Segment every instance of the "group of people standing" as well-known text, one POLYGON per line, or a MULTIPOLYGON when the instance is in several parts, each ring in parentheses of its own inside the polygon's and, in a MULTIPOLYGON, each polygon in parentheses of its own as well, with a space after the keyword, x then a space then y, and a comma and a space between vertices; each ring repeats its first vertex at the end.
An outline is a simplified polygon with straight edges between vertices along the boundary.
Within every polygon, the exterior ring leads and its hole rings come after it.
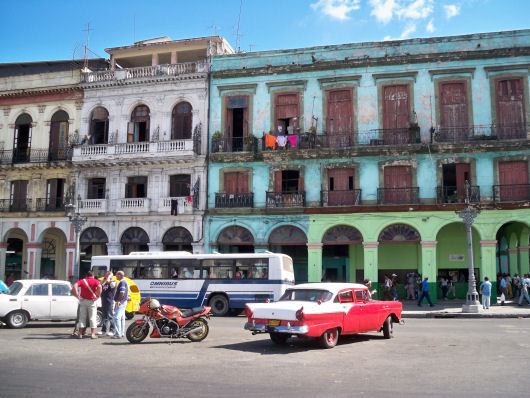
POLYGON ((97 339, 97 335, 107 335, 118 339, 124 337, 125 327, 125 310, 127 305, 128 295, 128 285, 124 278, 124 272, 120 270, 116 274, 116 280, 114 280, 112 271, 108 271, 103 279, 102 283, 94 277, 92 272, 88 271, 86 277, 75 283, 71 291, 72 295, 79 299, 78 318, 75 329, 72 335, 82 339, 88 325, 91 330, 91 339, 97 339), (97 301, 101 296, 101 301, 103 317, 103 323, 101 331, 96 334, 97 322, 97 301))

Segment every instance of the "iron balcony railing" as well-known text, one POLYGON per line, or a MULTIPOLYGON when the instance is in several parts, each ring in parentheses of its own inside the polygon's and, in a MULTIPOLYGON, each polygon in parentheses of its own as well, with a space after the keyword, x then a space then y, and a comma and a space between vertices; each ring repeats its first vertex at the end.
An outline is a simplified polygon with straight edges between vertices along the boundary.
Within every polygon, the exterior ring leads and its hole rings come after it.
POLYGON ((402 188, 378 188, 377 192, 378 204, 382 205, 393 204, 419 204, 419 187, 406 187, 402 188))
POLYGON ((65 209, 65 204, 63 198, 57 198, 53 199, 49 198, 36 198, 36 204, 35 211, 49 212, 64 211, 65 209))
POLYGON ((530 131, 530 124, 492 124, 490 125, 481 125, 459 126, 448 127, 440 126, 431 130, 431 142, 436 143, 454 143, 498 140, 496 141, 513 140, 527 140, 527 131, 530 131))
POLYGON ((32 210, 32 199, 0 199, 0 212, 28 212, 32 210))
POLYGON ((305 207, 305 191, 297 191, 293 192, 266 192, 266 208, 278 208, 301 207, 305 207))
POLYGON ((238 193, 234 194, 222 193, 215 193, 215 208, 252 208, 254 204, 253 193, 238 193))
POLYGON ((212 153, 225 152, 257 152, 258 148, 258 140, 253 136, 248 137, 242 137, 220 138, 212 138, 212 144, 211 151, 212 153))
POLYGON ((352 206, 361 204, 361 189, 353 189, 351 190, 341 190, 325 191, 321 191, 321 206, 352 206))
POLYGON ((493 190, 494 202, 511 202, 530 201, 530 184, 513 184, 509 185, 494 185, 493 190))
MULTIPOLYGON (((466 196, 464 186, 456 187, 458 186, 437 186, 437 203, 465 203, 466 196)), ((481 198, 480 195, 480 186, 470 186, 469 197, 470 203, 479 203, 481 198)))
POLYGON ((62 149, 51 149, 47 148, 43 149, 35 149, 31 148, 25 149, 17 149, 0 151, 0 164, 38 163, 41 163, 59 161, 67 161, 72 159, 72 151, 70 147, 62 149))

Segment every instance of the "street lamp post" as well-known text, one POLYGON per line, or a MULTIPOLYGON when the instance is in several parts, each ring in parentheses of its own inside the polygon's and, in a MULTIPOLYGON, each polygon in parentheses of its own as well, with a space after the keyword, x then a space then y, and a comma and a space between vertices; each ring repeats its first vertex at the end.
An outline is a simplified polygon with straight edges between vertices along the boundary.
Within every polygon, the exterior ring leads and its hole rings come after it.
POLYGON ((468 291, 466 297, 466 302, 462 308, 462 312, 467 313, 478 313, 483 310, 479 301, 479 295, 476 289, 476 281, 474 271, 473 251, 472 242, 472 224, 480 212, 478 209, 473 209, 470 205, 470 194, 469 196, 470 185, 466 179, 465 184, 465 200, 466 206, 463 210, 454 212, 463 220, 466 227, 468 252, 468 270, 469 274, 468 281, 468 291))
POLYGON ((74 228, 75 234, 75 262, 74 266, 73 273, 74 280, 77 280, 79 276, 80 266, 80 233, 84 224, 86 223, 88 217, 81 216, 79 212, 79 205, 81 201, 81 197, 79 194, 77 198, 76 204, 72 203, 72 197, 65 206, 65 212, 68 217, 74 228))

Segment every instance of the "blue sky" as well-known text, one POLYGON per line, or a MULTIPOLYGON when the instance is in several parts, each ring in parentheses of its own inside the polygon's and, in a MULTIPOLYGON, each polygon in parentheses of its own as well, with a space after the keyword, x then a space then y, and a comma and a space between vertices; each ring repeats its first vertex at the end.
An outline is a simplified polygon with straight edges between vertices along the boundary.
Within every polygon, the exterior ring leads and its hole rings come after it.
POLYGON ((82 58, 88 22, 91 27, 89 47, 92 56, 106 57, 105 48, 132 44, 136 40, 165 36, 175 39, 206 36, 216 34, 224 36, 235 49, 237 45, 244 51, 258 51, 355 42, 452 35, 529 28, 530 0, 242 0, 241 16, 239 24, 239 42, 235 36, 241 0, 127 0, 93 0, 89 1, 67 0, 30 0, 20 1, 4 0, 0 17, 0 62, 22 62, 82 58))

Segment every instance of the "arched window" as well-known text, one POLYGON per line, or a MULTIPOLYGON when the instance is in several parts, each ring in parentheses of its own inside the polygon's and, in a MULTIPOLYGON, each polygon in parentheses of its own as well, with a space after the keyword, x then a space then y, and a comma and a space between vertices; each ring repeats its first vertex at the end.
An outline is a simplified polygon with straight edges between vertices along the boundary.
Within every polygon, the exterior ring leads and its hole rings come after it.
POLYGON ((182 102, 173 107, 172 118, 172 139, 191 139, 192 119, 192 106, 187 102, 182 102))
POLYGON ((14 152, 13 155, 13 160, 15 163, 24 162, 28 162, 30 159, 31 137, 32 133, 32 119, 30 115, 26 114, 22 114, 16 119, 15 123, 15 127, 13 147, 14 152))
POLYGON ((49 152, 49 160, 62 160, 66 159, 66 150, 68 143, 68 133, 69 121, 68 123, 69 116, 64 110, 60 110, 55 112, 51 119, 50 131, 49 152))
POLYGON ((394 224, 387 227, 381 232, 379 236, 378 241, 382 243, 419 243, 421 240, 420 234, 413 228, 405 224, 394 224))
POLYGON ((150 111, 148 107, 144 105, 138 105, 133 111, 131 115, 131 121, 129 122, 127 136, 127 142, 145 142, 149 141, 150 114, 150 111))
POLYGON ((109 117, 109 113, 105 108, 101 107, 97 107, 92 112, 90 120, 89 141, 90 144, 108 144, 109 117))

